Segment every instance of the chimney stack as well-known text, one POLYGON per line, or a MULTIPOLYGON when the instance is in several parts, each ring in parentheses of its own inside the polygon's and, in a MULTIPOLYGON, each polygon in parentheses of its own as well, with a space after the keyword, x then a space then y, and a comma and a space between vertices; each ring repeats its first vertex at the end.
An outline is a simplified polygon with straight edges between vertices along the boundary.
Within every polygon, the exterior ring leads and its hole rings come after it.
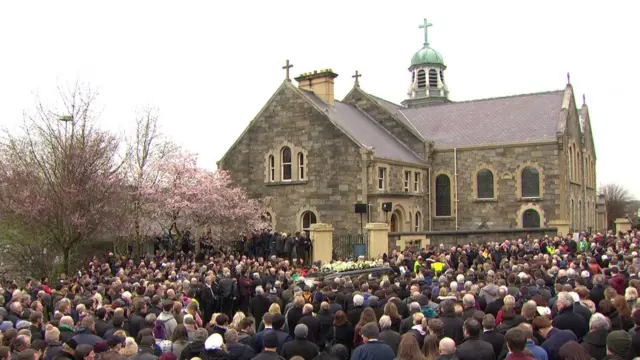
POLYGON ((314 71, 310 73, 303 73, 294 79, 299 82, 299 89, 310 91, 312 92, 327 104, 332 105, 334 104, 334 80, 338 75, 330 69, 326 69, 318 71, 314 71))

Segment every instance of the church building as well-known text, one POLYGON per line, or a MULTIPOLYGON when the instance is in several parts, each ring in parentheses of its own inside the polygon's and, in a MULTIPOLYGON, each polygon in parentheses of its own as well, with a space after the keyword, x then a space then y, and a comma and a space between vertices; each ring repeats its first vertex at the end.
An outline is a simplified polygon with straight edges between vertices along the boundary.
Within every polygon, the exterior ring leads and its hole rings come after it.
POLYGON ((544 92, 458 102, 450 100, 444 58, 427 41, 427 28, 431 25, 424 21, 425 43, 412 57, 407 78, 409 89, 406 99, 400 105, 380 98, 360 87, 357 71, 353 88, 341 101, 334 98, 334 83, 338 75, 329 68, 301 74, 292 82, 289 78, 289 61, 285 67, 287 77, 241 135, 218 163, 219 167, 229 171, 235 183, 246 189, 251 196, 264 196, 270 199, 265 215, 271 222, 274 230, 289 233, 307 229, 315 222, 332 224, 337 234, 361 232, 360 215, 354 211, 355 203, 365 207, 364 222, 388 222, 392 232, 559 227, 570 230, 597 230, 596 157, 587 104, 578 105, 570 82, 562 89, 544 92))

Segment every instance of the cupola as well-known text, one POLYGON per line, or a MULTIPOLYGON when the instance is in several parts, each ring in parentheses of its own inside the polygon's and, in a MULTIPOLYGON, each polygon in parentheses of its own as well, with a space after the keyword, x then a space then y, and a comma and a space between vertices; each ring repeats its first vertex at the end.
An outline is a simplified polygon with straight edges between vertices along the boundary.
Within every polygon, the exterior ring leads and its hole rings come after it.
POLYGON ((442 103, 449 102, 448 97, 449 91, 444 78, 444 71, 446 68, 443 57, 439 52, 431 47, 428 40, 428 28, 433 25, 425 20, 418 28, 424 29, 424 42, 423 47, 412 56, 409 70, 411 74, 411 82, 408 93, 408 98, 402 104, 408 107, 419 107, 442 103))

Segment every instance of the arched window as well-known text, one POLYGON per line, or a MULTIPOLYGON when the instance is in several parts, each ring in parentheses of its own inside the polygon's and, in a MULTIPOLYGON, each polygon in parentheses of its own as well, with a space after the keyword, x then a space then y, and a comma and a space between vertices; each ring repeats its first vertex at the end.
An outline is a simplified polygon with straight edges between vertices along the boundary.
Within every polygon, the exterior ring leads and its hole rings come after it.
POLYGON ((532 209, 528 209, 523 213, 522 218, 523 229, 524 228, 539 228, 541 227, 540 220, 540 215, 536 210, 532 209))
POLYGON ((305 178, 305 169, 304 154, 301 152, 299 152, 297 158, 298 156, 298 172, 299 180, 304 180, 305 178))
POLYGON ((281 179, 284 181, 290 181, 292 178, 292 158, 291 149, 288 147, 283 147, 281 151, 281 158, 282 170, 281 179))
POLYGON ((451 185, 449 176, 445 174, 441 174, 436 177, 435 184, 436 192, 435 196, 436 216, 451 216, 451 185))
POLYGON ((577 214, 576 225, 577 225, 576 228, 577 231, 581 231, 583 230, 582 217, 582 203, 580 199, 578 202, 577 214))
POLYGON ((480 169, 476 175, 477 191, 477 199, 494 199, 494 175, 490 170, 486 169, 480 169))
POLYGON ((538 170, 534 167, 528 166, 522 170, 521 175, 521 196, 524 198, 535 198, 540 197, 540 178, 538 170))
POLYGON ((573 159, 573 150, 572 146, 569 146, 569 156, 568 154, 569 162, 569 168, 570 180, 572 181, 574 180, 574 176, 573 159))
POLYGON ((432 88, 437 88, 438 86, 438 77, 437 70, 433 69, 430 69, 429 72, 429 87, 432 88))
POLYGON ((574 203, 573 198, 570 203, 570 230, 573 230, 575 226, 575 214, 574 203))
POLYGON ((310 229, 310 225, 317 223, 316 216, 312 211, 307 211, 302 214, 301 224, 302 222, 302 230, 307 231, 307 233, 310 229))
POLYGON ((419 70, 417 76, 417 85, 418 89, 424 89, 426 86, 426 78, 425 71, 423 70, 419 70))
POLYGON ((269 180, 270 182, 274 182, 275 180, 275 157, 272 155, 270 155, 268 159, 269 173, 269 180))
POLYGON ((420 212, 416 212, 415 215, 414 227, 414 231, 417 232, 421 230, 422 218, 421 214, 420 212))
POLYGON ((580 151, 579 153, 579 149, 577 152, 577 182, 581 183, 583 182, 582 167, 582 161, 580 151))

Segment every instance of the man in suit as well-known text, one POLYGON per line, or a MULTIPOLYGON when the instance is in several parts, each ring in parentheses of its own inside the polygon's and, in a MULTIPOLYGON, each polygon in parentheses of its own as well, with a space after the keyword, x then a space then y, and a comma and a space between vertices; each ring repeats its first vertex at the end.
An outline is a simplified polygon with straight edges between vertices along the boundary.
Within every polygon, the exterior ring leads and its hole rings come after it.
POLYGON ((202 296, 202 305, 201 303, 203 314, 203 323, 208 324, 215 310, 216 300, 217 297, 216 290, 213 285, 214 281, 213 275, 205 277, 205 285, 202 291, 201 298, 202 296))
POLYGON ((494 350, 497 359, 503 347, 505 342, 504 335, 499 332, 495 330, 496 322, 495 317, 491 314, 486 314, 483 318, 482 324, 484 332, 480 335, 480 339, 485 341, 491 344, 494 350))

